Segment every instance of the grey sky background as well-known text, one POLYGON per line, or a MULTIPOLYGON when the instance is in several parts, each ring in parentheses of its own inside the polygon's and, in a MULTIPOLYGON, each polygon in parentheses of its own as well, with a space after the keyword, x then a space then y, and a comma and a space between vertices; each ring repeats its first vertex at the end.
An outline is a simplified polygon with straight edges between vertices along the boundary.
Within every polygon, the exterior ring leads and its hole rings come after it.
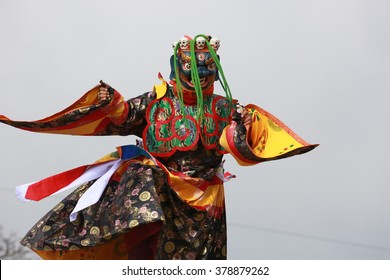
MULTIPOLYGON (((226 157, 226 169, 238 177, 225 185, 228 217, 228 258, 233 259, 390 259, 390 178, 388 167, 390 129, 387 123, 390 118, 389 102, 390 50, 390 2, 385 0, 341 0, 313 1, 294 0, 256 1, 172 1, 102 1, 0 0, 0 114, 19 120, 36 120, 52 114, 68 106, 102 79, 128 98, 144 93, 158 83, 158 71, 168 80, 172 43, 184 35, 209 34, 221 39, 220 57, 223 68, 234 97, 244 104, 254 103, 274 114, 308 142, 322 144, 317 149, 305 155, 249 167, 239 167, 231 156, 226 157)), ((135 137, 84 137, 36 134, 1 125, 0 199, 1 203, 0 222, 6 232, 12 232, 21 237, 53 206, 65 196, 59 195, 37 202, 23 203, 14 198, 14 186, 33 181, 91 162, 114 150, 116 146, 134 143, 135 137)), ((218 86, 216 92, 223 93, 218 86)))

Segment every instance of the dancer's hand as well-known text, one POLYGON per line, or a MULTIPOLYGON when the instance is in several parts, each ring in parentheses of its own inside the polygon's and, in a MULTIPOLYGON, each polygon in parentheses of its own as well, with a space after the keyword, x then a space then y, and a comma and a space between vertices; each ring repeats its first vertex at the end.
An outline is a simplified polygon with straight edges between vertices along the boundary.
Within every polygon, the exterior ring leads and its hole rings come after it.
POLYGON ((101 85, 102 85, 99 89, 97 96, 99 102, 111 101, 112 97, 108 89, 108 86, 101 81, 101 85))
POLYGON ((109 99, 111 98, 107 88, 103 87, 100 87, 97 95, 99 101, 102 102, 107 100, 111 100, 109 99))
POLYGON ((247 109, 243 108, 241 115, 244 126, 248 129, 252 123, 252 117, 250 113, 249 113, 247 109))

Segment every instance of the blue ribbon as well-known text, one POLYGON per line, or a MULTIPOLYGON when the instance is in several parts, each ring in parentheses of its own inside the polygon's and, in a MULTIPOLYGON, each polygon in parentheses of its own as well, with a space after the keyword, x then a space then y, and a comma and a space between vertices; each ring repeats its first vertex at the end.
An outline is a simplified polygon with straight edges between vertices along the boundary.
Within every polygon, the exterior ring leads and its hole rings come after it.
POLYGON ((121 146, 116 149, 121 149, 121 158, 122 160, 126 160, 138 157, 139 156, 144 156, 150 159, 152 159, 152 156, 145 150, 135 145, 124 145, 126 146, 121 146))

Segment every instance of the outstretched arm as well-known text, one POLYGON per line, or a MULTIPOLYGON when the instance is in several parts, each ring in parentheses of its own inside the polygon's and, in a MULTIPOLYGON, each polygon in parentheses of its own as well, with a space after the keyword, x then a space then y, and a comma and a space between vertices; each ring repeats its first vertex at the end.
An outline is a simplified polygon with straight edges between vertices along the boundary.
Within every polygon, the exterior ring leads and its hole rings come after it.
POLYGON ((262 162, 284 158, 299 154, 305 153, 313 149, 319 145, 313 145, 306 142, 295 133, 280 120, 268 112, 261 108, 251 104, 239 109, 241 116, 241 120, 233 120, 232 123, 225 128, 219 142, 237 161, 241 165, 247 166, 256 164, 262 162))
POLYGON ((138 97, 125 101, 122 95, 112 88, 104 84, 104 86, 100 85, 96 86, 90 90, 74 103, 65 109, 53 115, 37 121, 15 121, 0 115, 0 122, 13 126, 17 128, 34 132, 77 135, 126 135, 133 134, 138 135, 138 130, 143 121, 144 115, 146 109, 145 105, 154 97, 153 93, 147 93, 138 97), (106 88, 109 94, 105 100, 99 100, 99 92, 102 87, 106 88))

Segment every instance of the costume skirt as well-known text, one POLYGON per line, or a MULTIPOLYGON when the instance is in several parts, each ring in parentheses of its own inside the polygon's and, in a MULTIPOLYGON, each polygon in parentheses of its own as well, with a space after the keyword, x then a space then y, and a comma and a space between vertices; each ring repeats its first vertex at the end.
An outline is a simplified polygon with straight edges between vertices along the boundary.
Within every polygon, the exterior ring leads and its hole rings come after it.
POLYGON ((145 160, 131 159, 123 162, 111 178, 98 202, 78 212, 77 217, 74 221, 70 222, 69 217, 81 197, 95 181, 84 183, 59 203, 34 225, 21 241, 21 244, 31 249, 43 259, 216 259, 226 259, 226 221, 224 207, 218 210, 214 207, 201 209, 189 205, 186 201, 182 199, 172 187, 166 171, 157 165, 145 164, 145 160))

